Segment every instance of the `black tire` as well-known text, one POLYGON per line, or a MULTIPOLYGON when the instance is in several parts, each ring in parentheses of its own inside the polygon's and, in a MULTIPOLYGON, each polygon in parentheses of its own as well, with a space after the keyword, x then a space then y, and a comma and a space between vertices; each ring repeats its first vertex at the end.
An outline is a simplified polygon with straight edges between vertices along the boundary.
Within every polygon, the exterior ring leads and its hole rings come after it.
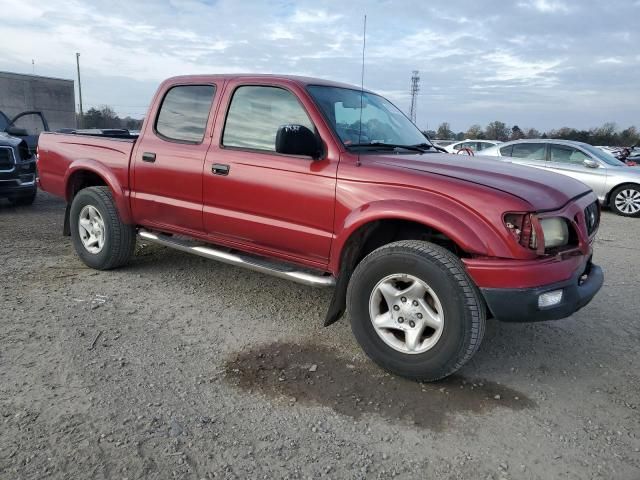
POLYGON ((354 271, 348 287, 347 300, 353 334, 367 355, 380 366, 395 374, 421 381, 435 381, 451 375, 458 370, 472 357, 479 347, 485 330, 486 314, 485 306, 478 289, 468 276, 459 259, 446 249, 428 242, 411 240, 391 243, 379 248, 363 259, 354 271), (379 281, 388 276, 399 273, 411 275, 426 283, 439 298, 444 314, 444 321, 441 335, 433 347, 422 353, 404 353, 393 348, 383 341, 374 328, 369 312, 369 303, 372 292, 379 281))
POLYGON ((132 256, 135 248, 136 238, 136 232, 133 226, 124 224, 120 219, 116 206, 109 188, 104 186, 87 187, 80 191, 73 200, 70 211, 70 226, 73 245, 78 255, 87 266, 100 270, 106 270, 116 268, 126 264, 132 256), (84 246, 80 236, 79 227, 79 221, 80 213, 84 207, 89 205, 95 207, 104 221, 104 245, 98 253, 92 253, 84 246))
POLYGON ((8 199, 11 204, 17 206, 28 206, 33 204, 35 200, 37 193, 37 189, 34 188, 32 192, 11 197, 8 199))
MULTIPOLYGON (((629 184, 631 185, 623 185, 613 190, 610 196, 609 206, 613 212, 619 215, 627 217, 640 217, 640 210, 634 213, 630 212, 626 212, 622 210, 623 206, 619 207, 616 203, 616 198, 623 192, 628 191, 632 192, 632 196, 636 196, 640 199, 640 185, 629 184)), ((634 202, 640 206, 640 200, 634 202)))

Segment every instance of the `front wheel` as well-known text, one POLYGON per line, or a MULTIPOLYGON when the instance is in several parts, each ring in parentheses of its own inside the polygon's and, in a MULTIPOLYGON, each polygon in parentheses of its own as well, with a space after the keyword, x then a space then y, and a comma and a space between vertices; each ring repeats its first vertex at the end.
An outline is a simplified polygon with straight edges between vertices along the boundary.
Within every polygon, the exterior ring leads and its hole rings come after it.
POLYGON ((640 186, 636 185, 624 185, 617 188, 612 192, 611 197, 610 205, 613 211, 619 215, 630 217, 636 217, 640 216, 640 186))
POLYGON ((135 227, 124 224, 120 219, 111 193, 108 187, 97 186, 87 188, 80 191, 73 200, 70 211, 70 223, 72 240, 75 250, 84 263, 90 267, 101 270, 106 270, 118 267, 127 263, 133 254, 135 247, 136 237, 135 227))
POLYGON ((486 314, 478 289, 468 277, 459 259, 446 249, 425 241, 401 241, 386 245, 374 251, 361 261, 354 272, 348 288, 348 305, 353 333, 366 354, 379 365, 395 374, 422 381, 435 381, 451 375, 463 366, 478 349, 484 333, 486 314))

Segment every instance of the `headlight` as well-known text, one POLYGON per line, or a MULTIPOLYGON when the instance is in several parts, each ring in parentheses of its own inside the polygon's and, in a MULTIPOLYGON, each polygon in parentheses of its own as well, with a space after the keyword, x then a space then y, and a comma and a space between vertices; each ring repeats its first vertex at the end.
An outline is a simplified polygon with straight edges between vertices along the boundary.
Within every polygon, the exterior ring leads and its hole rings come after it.
POLYGON ((540 224, 543 232, 545 248, 552 248, 567 245, 569 241, 569 231, 567 223, 565 219, 558 217, 552 217, 550 218, 546 218, 540 219, 540 224))

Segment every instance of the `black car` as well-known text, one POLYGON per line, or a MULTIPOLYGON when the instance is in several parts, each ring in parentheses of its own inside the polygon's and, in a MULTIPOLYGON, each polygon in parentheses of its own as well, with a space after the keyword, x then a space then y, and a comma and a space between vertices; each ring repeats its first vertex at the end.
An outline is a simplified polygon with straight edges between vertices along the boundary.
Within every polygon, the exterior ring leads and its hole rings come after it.
POLYGON ((4 113, 0 111, 0 197, 8 198, 10 202, 16 205, 29 205, 33 203, 37 193, 36 176, 36 151, 38 138, 40 131, 48 131, 48 125, 42 113, 31 111, 22 113, 10 120, 4 113))

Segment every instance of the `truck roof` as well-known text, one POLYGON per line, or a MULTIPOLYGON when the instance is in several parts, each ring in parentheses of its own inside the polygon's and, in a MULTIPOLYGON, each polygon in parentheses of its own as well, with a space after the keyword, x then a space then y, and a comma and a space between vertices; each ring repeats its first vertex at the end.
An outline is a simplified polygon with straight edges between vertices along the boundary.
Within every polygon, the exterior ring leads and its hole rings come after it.
MULTIPOLYGON (((187 75, 177 76, 168 78, 164 83, 174 84, 179 83, 205 82, 215 80, 258 79, 262 80, 269 79, 279 83, 293 83, 304 86, 311 85, 317 85, 346 88, 360 90, 361 88, 357 86, 345 83, 331 81, 319 78, 293 75, 269 74, 238 73, 236 74, 209 74, 187 75)), ((365 92, 372 93, 370 90, 364 89, 365 92)))

